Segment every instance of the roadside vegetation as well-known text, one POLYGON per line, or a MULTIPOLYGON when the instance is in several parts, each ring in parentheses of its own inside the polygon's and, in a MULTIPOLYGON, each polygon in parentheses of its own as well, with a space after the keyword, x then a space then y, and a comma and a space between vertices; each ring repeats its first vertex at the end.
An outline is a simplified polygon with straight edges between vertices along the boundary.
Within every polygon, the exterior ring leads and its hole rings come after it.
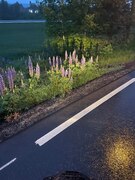
POLYGON ((0 56, 15 57, 15 55, 26 55, 19 60, 14 59, 11 64, 7 62, 5 67, 2 62, 0 70, 0 110, 1 120, 11 121, 12 120, 17 119, 20 113, 42 102, 58 97, 63 97, 74 89, 106 73, 113 71, 122 69, 124 64, 135 60, 135 48, 134 37, 131 38, 130 28, 131 24, 131 5, 126 1, 118 0, 108 1, 104 0, 100 2, 95 0, 96 1, 70 1, 65 3, 62 1, 57 2, 43 1, 41 4, 41 10, 46 20, 45 29, 45 37, 43 28, 44 24, 17 24, 11 27, 12 34, 8 34, 9 30, 9 24, 4 26, 0 29, 1 39, 2 39, 1 44, 0 56), (29 54, 29 58, 25 57, 29 54), (37 51, 36 55, 33 54, 37 51))

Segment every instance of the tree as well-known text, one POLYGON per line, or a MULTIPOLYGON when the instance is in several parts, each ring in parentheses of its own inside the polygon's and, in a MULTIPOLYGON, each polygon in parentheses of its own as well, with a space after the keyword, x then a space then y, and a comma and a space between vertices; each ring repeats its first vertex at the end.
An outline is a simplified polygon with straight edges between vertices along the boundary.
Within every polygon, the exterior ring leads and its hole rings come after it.
POLYGON ((8 13, 9 8, 8 4, 5 0, 1 0, 0 3, 0 19, 4 19, 2 20, 8 19, 9 14, 8 13))
POLYGON ((121 33, 126 35, 128 30, 129 30, 130 22, 130 6, 127 0, 102 0, 97 6, 97 12, 96 10, 97 16, 97 23, 98 23, 100 28, 103 33, 107 34, 110 38, 115 34, 121 33))
POLYGON ((92 5, 92 0, 84 0, 80 1, 76 0, 58 0, 54 1, 50 0, 44 0, 42 3, 42 11, 47 22, 47 32, 52 35, 65 35, 73 33, 77 33, 88 34, 92 32, 96 25, 95 26, 94 19, 94 15, 91 10, 93 8, 92 5))

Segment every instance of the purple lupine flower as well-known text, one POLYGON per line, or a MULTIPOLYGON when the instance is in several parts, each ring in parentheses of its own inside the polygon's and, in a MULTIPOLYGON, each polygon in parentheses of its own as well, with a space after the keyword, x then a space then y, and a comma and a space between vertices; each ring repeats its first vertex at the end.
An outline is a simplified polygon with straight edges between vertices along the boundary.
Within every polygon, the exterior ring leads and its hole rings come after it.
POLYGON ((72 58, 75 62, 76 56, 76 50, 74 50, 72 54, 72 58))
POLYGON ((66 50, 65 52, 65 60, 69 59, 68 58, 68 54, 66 50))
POLYGON ((72 78, 71 77, 72 72, 70 68, 69 67, 68 74, 68 78, 72 78))
POLYGON ((11 67, 12 74, 13 76, 14 81, 16 77, 16 72, 14 67, 11 67))
POLYGON ((63 78, 65 75, 65 71, 64 67, 61 67, 61 74, 63 78))
POLYGON ((40 67, 38 63, 37 62, 36 68, 36 70, 35 75, 38 80, 40 77, 40 67))
POLYGON ((85 65, 86 60, 84 56, 85 55, 82 55, 81 64, 81 65, 85 65))
POLYGON ((32 61, 30 56, 29 55, 28 63, 29 73, 30 77, 33 77, 34 72, 33 65, 32 61))
POLYGON ((56 71, 60 70, 59 69, 59 60, 57 55, 56 60, 56 71))
POLYGON ((55 57, 53 55, 53 67, 55 67, 55 57))
POLYGON ((49 65, 52 66, 51 58, 49 56, 49 65))
POLYGON ((10 91, 13 91, 14 89, 14 80, 12 72, 13 71, 9 68, 8 67, 7 73, 7 77, 10 91))
POLYGON ((70 52, 69 59, 69 64, 72 65, 72 57, 70 52))
POLYGON ((90 61, 91 65, 94 61, 93 60, 93 56, 91 56, 90 61))
POLYGON ((68 70, 65 70, 65 72, 64 76, 67 77, 68 75, 68 70))
POLYGON ((5 89, 5 85, 4 80, 2 75, 0 73, 0 92, 1 96, 3 96, 5 89))

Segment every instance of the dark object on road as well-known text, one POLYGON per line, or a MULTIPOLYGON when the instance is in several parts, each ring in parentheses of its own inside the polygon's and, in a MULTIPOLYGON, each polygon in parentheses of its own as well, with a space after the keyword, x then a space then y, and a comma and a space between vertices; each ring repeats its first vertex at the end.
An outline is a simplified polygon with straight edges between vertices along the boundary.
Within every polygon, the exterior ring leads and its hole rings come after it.
POLYGON ((60 173, 54 176, 47 177, 42 180, 95 180, 93 178, 89 178, 82 174, 78 172, 74 171, 67 171, 60 173))

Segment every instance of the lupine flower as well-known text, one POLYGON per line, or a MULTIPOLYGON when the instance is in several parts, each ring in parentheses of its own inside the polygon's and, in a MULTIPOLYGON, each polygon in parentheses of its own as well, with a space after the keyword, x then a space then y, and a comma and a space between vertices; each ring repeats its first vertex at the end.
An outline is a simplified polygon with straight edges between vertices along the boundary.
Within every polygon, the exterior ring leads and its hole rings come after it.
POLYGON ((38 63, 37 63, 36 67, 36 71, 35 75, 38 80, 40 77, 40 67, 38 63))
POLYGON ((91 56, 90 60, 90 64, 91 63, 95 62, 93 60, 93 56, 91 56))
POLYGON ((78 55, 76 55, 75 62, 77 65, 78 61, 78 55))
POLYGON ((4 93, 5 89, 5 85, 4 80, 2 75, 0 73, 0 91, 1 97, 4 93))
POLYGON ((57 55, 56 60, 56 71, 60 70, 59 69, 59 60, 57 55))
POLYGON ((85 55, 82 55, 81 64, 81 65, 85 65, 86 60, 84 56, 85 55))
POLYGON ((98 59, 99 59, 97 54, 96 61, 95 59, 96 63, 98 63, 98 59))
POLYGON ((63 76, 67 77, 68 75, 68 70, 65 70, 65 75, 63 76))
POLYGON ((49 56, 49 65, 52 66, 51 58, 49 56))
POLYGON ((68 73, 68 77, 71 78, 71 76, 72 72, 70 68, 69 67, 68 73))
POLYGON ((8 82, 10 90, 13 91, 14 89, 14 80, 12 72, 13 71, 9 68, 8 67, 7 76, 8 82))
POLYGON ((64 67, 61 67, 61 74, 63 78, 65 75, 65 71, 64 67))
POLYGON ((69 59, 68 58, 68 54, 66 50, 65 52, 65 60, 69 59))
POLYGON ((72 54, 72 58, 75 62, 76 56, 76 50, 74 50, 72 54))
POLYGON ((60 66, 62 66, 62 61, 61 56, 59 60, 60 62, 60 66))
POLYGON ((14 67, 11 67, 12 74, 13 76, 14 81, 16 77, 16 72, 14 67))
POLYGON ((70 52, 69 59, 69 64, 72 65, 72 57, 70 52))
POLYGON ((53 67, 55 67, 55 57, 53 55, 53 67))
POLYGON ((33 68, 33 64, 30 56, 29 57, 28 63, 29 73, 30 77, 33 77, 34 72, 33 68))

